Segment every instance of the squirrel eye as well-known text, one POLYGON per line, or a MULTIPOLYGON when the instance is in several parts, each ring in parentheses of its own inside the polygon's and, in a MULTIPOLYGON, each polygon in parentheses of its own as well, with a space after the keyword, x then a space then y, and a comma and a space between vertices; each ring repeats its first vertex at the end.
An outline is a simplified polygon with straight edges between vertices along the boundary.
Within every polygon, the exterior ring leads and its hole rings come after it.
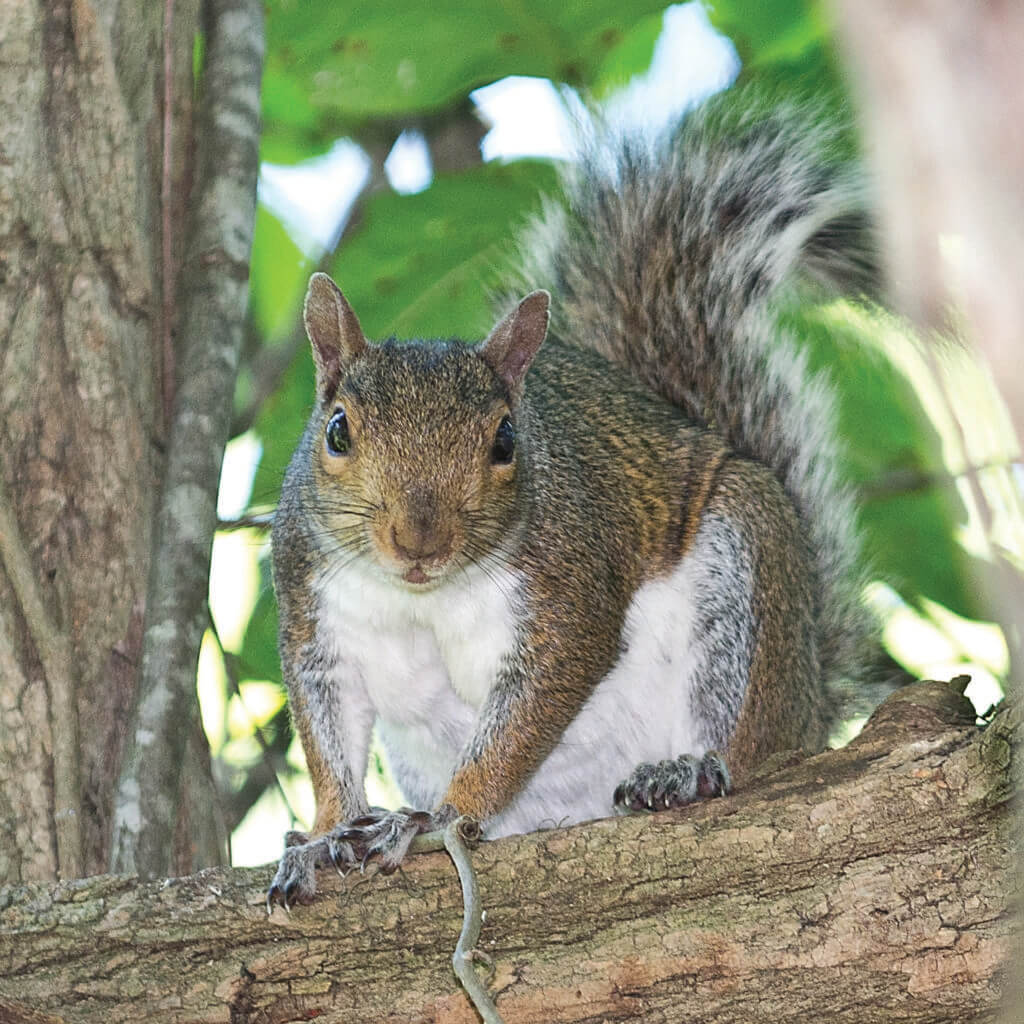
POLYGON ((347 420, 344 410, 339 408, 333 414, 327 424, 325 435, 328 451, 333 455, 343 455, 349 453, 351 442, 347 420))
POLYGON ((507 464, 511 462, 513 457, 515 444, 515 431, 509 416, 505 415, 502 419, 497 429, 491 451, 492 462, 499 464, 507 464))

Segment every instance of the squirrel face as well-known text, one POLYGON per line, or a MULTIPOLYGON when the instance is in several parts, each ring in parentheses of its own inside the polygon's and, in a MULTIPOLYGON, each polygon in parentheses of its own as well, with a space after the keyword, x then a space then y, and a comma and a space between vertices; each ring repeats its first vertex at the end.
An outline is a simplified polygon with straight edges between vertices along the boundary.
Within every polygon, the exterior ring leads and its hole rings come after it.
POLYGON ((356 558, 362 555, 402 586, 426 590, 453 573, 485 558, 499 546, 515 518, 518 501, 517 475, 523 470, 517 435, 517 417, 524 375, 546 332, 548 294, 531 294, 478 346, 453 341, 370 344, 347 302, 326 274, 313 276, 306 301, 305 320, 316 364, 319 404, 312 431, 313 510, 325 538, 356 558))
POLYGON ((313 467, 322 525, 348 548, 367 552, 384 571, 414 587, 426 586, 497 545, 514 512, 516 497, 516 464, 514 413, 492 372, 473 350, 458 342, 401 344, 391 341, 368 349, 347 365, 332 400, 324 405, 313 467))

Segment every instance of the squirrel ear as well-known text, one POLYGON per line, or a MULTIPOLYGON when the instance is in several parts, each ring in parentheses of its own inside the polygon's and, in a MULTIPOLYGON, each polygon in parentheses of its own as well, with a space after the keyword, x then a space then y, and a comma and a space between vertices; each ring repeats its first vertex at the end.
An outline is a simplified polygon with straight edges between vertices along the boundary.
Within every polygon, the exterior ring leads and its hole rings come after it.
POLYGON ((518 397, 527 371, 546 335, 549 319, 550 294, 543 290, 537 290, 523 298, 515 309, 499 322, 478 348, 479 354, 505 384, 513 397, 518 397))
POLYGON ((304 304, 303 316, 306 332, 311 342, 316 372, 317 392, 323 399, 331 396, 338 386, 343 365, 367 351, 368 344, 357 318, 341 291, 327 274, 317 272, 311 276, 304 304))

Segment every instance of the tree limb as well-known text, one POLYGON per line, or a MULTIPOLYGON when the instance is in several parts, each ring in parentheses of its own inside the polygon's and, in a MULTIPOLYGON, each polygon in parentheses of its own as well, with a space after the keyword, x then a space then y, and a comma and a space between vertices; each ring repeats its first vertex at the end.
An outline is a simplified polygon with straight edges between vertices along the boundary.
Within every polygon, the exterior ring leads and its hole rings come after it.
POLYGON ((151 570, 140 684, 134 719, 127 736, 115 801, 111 862, 114 869, 155 877, 169 873, 188 720, 195 698, 195 671, 206 618, 205 612, 211 544, 216 521, 216 499, 222 455, 227 436, 248 291, 248 263, 255 212, 259 127, 259 86, 263 46, 261 4, 256 0, 208 0, 196 202, 183 272, 184 298, 180 321, 185 350, 180 361, 155 552, 151 570))
MULTIPOLYGON (((993 1019, 1007 961, 1015 843, 1007 810, 1021 709, 1005 707, 986 728, 978 728, 964 699, 947 684, 925 683, 908 688, 884 703, 854 743, 761 776, 740 793, 673 813, 614 819, 486 843, 472 853, 486 917, 480 946, 497 965, 492 991, 507 1023, 615 1020, 874 1024, 878 1022, 961 1022, 993 1019)), ((157 884, 106 876, 86 881, 0 889, 0 1019, 5 1021, 154 1022, 389 1021, 473 1022, 475 1016, 452 974, 450 956, 459 932, 462 902, 454 870, 444 853, 411 857, 402 872, 390 877, 320 875, 321 893, 312 905, 266 915, 263 902, 271 868, 210 871, 157 884)))

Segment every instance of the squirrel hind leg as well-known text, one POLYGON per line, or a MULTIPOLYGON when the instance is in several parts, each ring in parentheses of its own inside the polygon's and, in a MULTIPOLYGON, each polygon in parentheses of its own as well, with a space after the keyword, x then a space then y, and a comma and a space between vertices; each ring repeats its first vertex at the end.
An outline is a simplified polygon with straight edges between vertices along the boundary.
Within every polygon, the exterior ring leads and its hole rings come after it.
POLYGON ((615 790, 613 800, 616 810, 623 812, 657 811, 685 806, 698 800, 727 795, 732 789, 730 773, 722 756, 716 751, 709 751, 699 758, 686 753, 673 760, 663 760, 655 764, 641 763, 615 790))

